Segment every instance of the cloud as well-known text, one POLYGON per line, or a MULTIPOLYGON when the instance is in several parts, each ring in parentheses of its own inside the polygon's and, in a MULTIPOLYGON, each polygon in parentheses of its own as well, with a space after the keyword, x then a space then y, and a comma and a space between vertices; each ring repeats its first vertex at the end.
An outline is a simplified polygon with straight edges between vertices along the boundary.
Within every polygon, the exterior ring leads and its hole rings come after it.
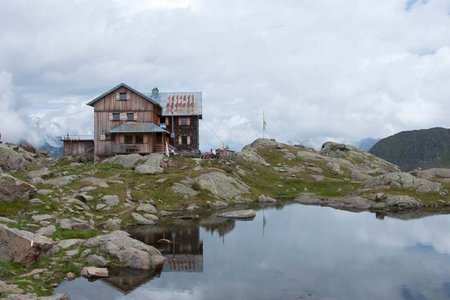
MULTIPOLYGON (((266 135, 281 141, 305 141, 316 146, 329 139, 350 143, 366 137, 382 137, 404 130, 449 125, 445 112, 449 110, 450 80, 449 4, 447 0, 423 1, 384 0, 355 2, 350 0, 322 1, 208 1, 204 0, 150 1, 97 1, 93 3, 86 0, 64 2, 48 0, 38 2, 20 1, 2 1, 0 16, 0 70, 8 70, 14 78, 15 110, 25 109, 34 114, 58 110, 72 110, 65 107, 73 105, 81 109, 86 102, 122 81, 146 93, 156 86, 162 91, 192 90, 204 92, 204 110, 201 137, 202 148, 207 149, 225 144, 239 147, 262 135, 262 111, 264 107, 268 125, 266 135)), ((79 122, 85 129, 87 112, 78 121, 73 110, 70 123, 61 123, 62 132, 79 122)))
POLYGON ((29 138, 36 137, 28 131, 28 126, 24 120, 23 116, 16 110, 16 98, 14 92, 13 93, 14 88, 12 76, 10 73, 3 71, 0 74, 0 102, 1 106, 0 113, 0 129, 1 139, 4 141, 19 142, 23 138, 29 138))

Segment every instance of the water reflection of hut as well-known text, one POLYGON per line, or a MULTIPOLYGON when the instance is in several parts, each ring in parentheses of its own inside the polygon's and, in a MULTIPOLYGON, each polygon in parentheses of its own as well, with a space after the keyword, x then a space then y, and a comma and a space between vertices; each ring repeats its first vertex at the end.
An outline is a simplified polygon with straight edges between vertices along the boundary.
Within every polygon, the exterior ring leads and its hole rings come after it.
POLYGON ((200 239, 200 232, 198 224, 189 224, 191 225, 175 226, 169 228, 161 227, 153 227, 139 226, 127 228, 132 237, 157 248, 167 259, 162 270, 164 272, 203 272, 203 243, 200 239))
POLYGON ((137 270, 126 268, 114 268, 109 270, 109 278, 102 278, 101 280, 107 283, 116 289, 120 291, 125 294, 127 294, 134 290, 134 289, 151 280, 155 277, 159 277, 161 272, 161 268, 152 271, 148 270, 137 270))

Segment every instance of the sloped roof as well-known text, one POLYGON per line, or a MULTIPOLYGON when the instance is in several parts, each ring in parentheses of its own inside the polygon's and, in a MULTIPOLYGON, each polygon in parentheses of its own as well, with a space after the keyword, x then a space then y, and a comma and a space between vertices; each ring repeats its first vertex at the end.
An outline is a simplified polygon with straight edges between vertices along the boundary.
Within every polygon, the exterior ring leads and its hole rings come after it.
MULTIPOLYGON (((193 115, 202 116, 202 92, 159 92, 158 100, 162 108, 162 116, 171 116, 173 111, 173 116, 186 116, 193 115)), ((147 96, 151 97, 151 93, 147 96)))
POLYGON ((120 84, 116 86, 104 93, 87 103, 87 105, 94 106, 95 103, 107 95, 122 87, 124 87, 130 90, 134 93, 140 96, 146 100, 156 105, 160 105, 161 104, 157 101, 153 99, 148 95, 144 94, 129 86, 124 83, 120 83, 120 84))
POLYGON ((156 133, 161 132, 168 133, 167 131, 156 125, 150 122, 127 122, 119 125, 111 129, 110 133, 156 133))

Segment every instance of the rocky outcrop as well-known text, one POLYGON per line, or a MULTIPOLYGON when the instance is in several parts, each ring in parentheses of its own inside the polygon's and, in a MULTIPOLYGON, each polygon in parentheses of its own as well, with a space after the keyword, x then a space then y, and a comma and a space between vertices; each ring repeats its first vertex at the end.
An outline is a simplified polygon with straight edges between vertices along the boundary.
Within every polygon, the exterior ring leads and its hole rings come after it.
POLYGON ((147 156, 146 155, 146 159, 144 163, 140 165, 135 168, 135 172, 141 174, 148 174, 152 175, 157 173, 161 173, 165 170, 161 167, 161 165, 164 159, 164 155, 162 154, 157 153, 153 153, 147 156))
POLYGON ((181 183, 175 183, 171 188, 174 192, 182 194, 188 197, 191 196, 195 196, 200 193, 196 191, 189 186, 181 183))
POLYGON ((17 199, 26 197, 27 198, 31 198, 35 196, 37 191, 35 187, 29 184, 10 175, 6 174, 0 174, 0 201, 12 201, 17 199))
POLYGON ((78 179, 78 176, 74 175, 66 175, 68 176, 64 176, 51 179, 44 181, 44 183, 58 187, 62 187, 67 185, 78 179))
POLYGON ((412 197, 404 195, 388 195, 385 201, 387 206, 391 207, 392 208, 396 208, 400 210, 407 209, 411 209, 418 208, 422 207, 422 202, 412 197))
POLYGON ((80 273, 81 276, 88 278, 105 278, 109 276, 108 269, 104 268, 100 268, 91 266, 89 267, 83 267, 83 268, 80 273))
POLYGON ((442 184, 424 179, 418 178, 408 173, 400 172, 394 172, 385 174, 366 180, 363 184, 363 188, 374 188, 372 189, 382 188, 410 189, 420 192, 440 192, 442 189, 442 184))
POLYGON ((0 168, 4 171, 24 170, 36 159, 36 154, 30 153, 26 151, 18 146, 10 144, 0 144, 0 168))
POLYGON ((230 211, 221 213, 217 216, 224 218, 239 219, 253 219, 256 215, 255 211, 253 209, 250 209, 246 210, 230 211))
POLYGON ((113 163, 121 165, 125 168, 128 169, 132 169, 136 164, 137 163, 146 159, 145 157, 139 154, 129 154, 127 155, 118 155, 110 157, 102 161, 102 163, 113 163))
POLYGON ((360 211, 367 210, 375 205, 374 201, 360 197, 351 196, 353 197, 332 198, 322 197, 314 194, 304 193, 295 199, 295 202, 308 205, 316 205, 327 206, 342 209, 356 211, 360 211))
POLYGON ((29 264, 35 261, 39 257, 48 253, 53 248, 53 241, 50 239, 42 236, 36 235, 30 232, 8 227, 5 225, 0 224, 0 261, 13 262, 24 264, 29 264))
POLYGON ((440 168, 430 168, 432 169, 420 170, 415 170, 410 172, 410 174, 417 177, 429 180, 442 180, 446 182, 450 182, 450 169, 440 168))
POLYGON ((221 172, 212 172, 203 174, 195 179, 195 180, 201 188, 207 190, 214 195, 226 199, 231 199, 239 195, 249 192, 249 188, 246 184, 232 177, 230 177, 221 172))
POLYGON ((100 251, 118 259, 123 266, 134 269, 142 269, 146 270, 150 269, 154 269, 162 264, 165 259, 158 250, 153 247, 134 239, 130 237, 128 233, 123 231, 114 231, 108 234, 98 236, 85 241, 84 246, 89 247, 95 247, 99 246, 100 251))

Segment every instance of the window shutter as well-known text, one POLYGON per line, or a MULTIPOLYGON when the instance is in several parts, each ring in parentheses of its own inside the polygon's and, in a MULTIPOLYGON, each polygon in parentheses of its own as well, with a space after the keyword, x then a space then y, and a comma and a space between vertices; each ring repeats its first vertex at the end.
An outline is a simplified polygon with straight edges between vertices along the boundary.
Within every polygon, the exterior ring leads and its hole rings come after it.
POLYGON ((187 145, 190 145, 191 143, 191 137, 189 136, 187 136, 187 145))
POLYGON ((186 124, 189 125, 190 125, 190 117, 187 117, 187 121, 186 124))
POLYGON ((126 113, 120 113, 120 120, 127 120, 127 116, 126 113))
POLYGON ((112 121, 113 119, 113 113, 109 113, 109 120, 112 121))
POLYGON ((170 125, 170 120, 169 122, 170 118, 169 117, 165 117, 165 121, 166 125, 170 125))
POLYGON ((181 145, 182 143, 182 138, 180 135, 178 138, 178 144, 181 145))
POLYGON ((181 117, 177 117, 178 121, 178 125, 180 126, 182 122, 181 121, 182 118, 181 117))
POLYGON ((138 119, 138 114, 136 113, 134 113, 134 117, 133 115, 135 121, 139 120, 138 119))
POLYGON ((116 94, 116 100, 120 100, 120 94, 118 91, 116 94))
POLYGON ((127 100, 130 100, 131 98, 131 94, 129 93, 127 93, 127 100))

